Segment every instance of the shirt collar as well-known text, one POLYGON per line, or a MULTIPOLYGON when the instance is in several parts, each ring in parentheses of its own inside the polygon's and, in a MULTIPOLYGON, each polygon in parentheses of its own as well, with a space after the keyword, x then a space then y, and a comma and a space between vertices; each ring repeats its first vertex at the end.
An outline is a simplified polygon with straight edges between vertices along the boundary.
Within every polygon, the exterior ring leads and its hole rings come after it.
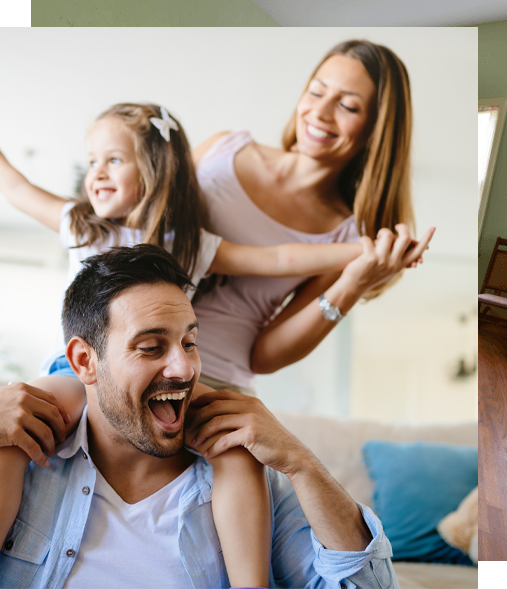
POLYGON ((68 459, 74 456, 80 448, 88 454, 87 422, 87 406, 85 406, 82 416, 76 431, 61 444, 56 447, 56 452, 59 457, 64 459, 68 459))
MULTIPOLYGON (((56 452, 57 456, 63 459, 68 459, 73 457, 80 449, 89 456, 87 429, 87 406, 86 404, 81 419, 75 432, 70 436, 61 444, 56 447, 56 452)), ((213 468, 208 462, 199 455, 197 459, 194 463, 195 473, 199 491, 199 496, 198 503, 201 504, 211 500, 211 493, 213 481, 213 468)), ((93 466, 91 459, 88 461, 93 466)))

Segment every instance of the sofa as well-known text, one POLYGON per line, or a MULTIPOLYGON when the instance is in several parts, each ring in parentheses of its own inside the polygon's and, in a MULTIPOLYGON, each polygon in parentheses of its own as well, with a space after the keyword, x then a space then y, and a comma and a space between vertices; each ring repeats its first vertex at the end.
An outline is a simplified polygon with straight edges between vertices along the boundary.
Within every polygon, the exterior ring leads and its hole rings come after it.
MULTIPOLYGON (((477 446, 478 427, 476 423, 423 426, 401 426, 354 420, 333 419, 325 417, 283 413, 276 413, 277 417, 283 425, 304 443, 319 459, 333 476, 348 492, 357 501, 373 508, 372 498, 374 484, 370 479, 362 457, 362 447, 369 439, 386 440, 396 442, 409 442, 418 441, 477 446)), ((414 562, 393 562, 401 589, 478 589, 478 567, 414 562)))

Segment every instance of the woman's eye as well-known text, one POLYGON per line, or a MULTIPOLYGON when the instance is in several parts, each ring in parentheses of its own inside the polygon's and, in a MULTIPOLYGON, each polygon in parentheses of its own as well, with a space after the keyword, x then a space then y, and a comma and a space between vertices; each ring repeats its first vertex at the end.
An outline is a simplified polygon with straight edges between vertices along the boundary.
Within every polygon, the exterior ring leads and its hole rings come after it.
POLYGON ((350 112, 354 112, 352 113, 358 112, 358 110, 357 108, 353 108, 349 107, 342 103, 340 103, 343 108, 350 112))
POLYGON ((197 344, 194 342, 190 342, 185 344, 184 345, 187 350, 191 350, 195 348, 197 348, 197 344))
POLYGON ((316 97, 320 97, 323 95, 313 92, 309 92, 310 95, 316 97))

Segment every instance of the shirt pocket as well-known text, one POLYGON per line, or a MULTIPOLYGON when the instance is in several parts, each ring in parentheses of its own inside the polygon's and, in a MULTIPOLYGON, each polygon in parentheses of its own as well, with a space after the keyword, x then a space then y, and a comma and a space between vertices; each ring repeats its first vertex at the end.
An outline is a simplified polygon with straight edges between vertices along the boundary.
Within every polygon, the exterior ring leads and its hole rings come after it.
POLYGON ((17 518, 5 541, 1 551, 4 555, 38 565, 43 563, 50 549, 50 541, 46 536, 17 518))

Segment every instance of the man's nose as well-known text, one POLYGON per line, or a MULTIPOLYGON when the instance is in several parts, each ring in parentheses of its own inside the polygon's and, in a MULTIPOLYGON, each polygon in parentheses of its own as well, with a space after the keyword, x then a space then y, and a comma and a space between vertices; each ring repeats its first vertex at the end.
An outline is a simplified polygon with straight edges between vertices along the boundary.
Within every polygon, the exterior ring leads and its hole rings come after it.
POLYGON ((176 346, 170 350, 169 350, 165 358, 165 366, 163 370, 163 374, 164 378, 173 379, 178 379, 184 382, 190 381, 193 377, 195 372, 194 367, 188 354, 181 346, 176 346))

